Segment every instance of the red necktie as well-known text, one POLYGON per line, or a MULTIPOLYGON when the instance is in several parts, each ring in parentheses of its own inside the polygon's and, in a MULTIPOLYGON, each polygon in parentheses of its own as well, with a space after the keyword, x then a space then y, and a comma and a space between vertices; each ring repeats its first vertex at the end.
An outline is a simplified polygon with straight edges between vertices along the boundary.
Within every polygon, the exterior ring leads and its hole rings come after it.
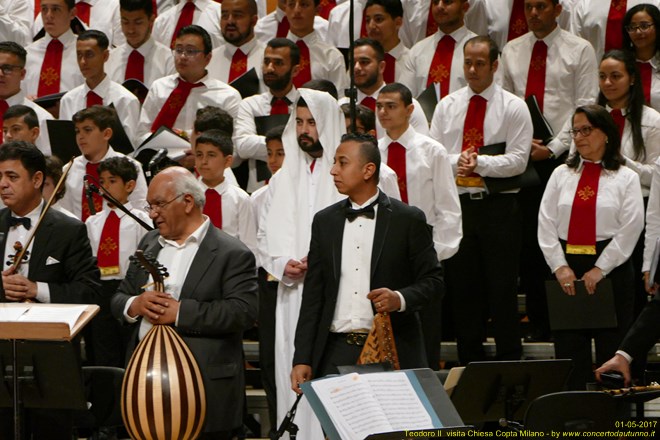
POLYGON ((611 0, 606 26, 605 45, 605 52, 606 52, 612 49, 621 49, 623 45, 622 24, 627 8, 627 0, 611 0))
POLYGON ((247 71, 248 57, 241 49, 237 49, 232 57, 229 75, 228 82, 229 84, 242 75, 247 71))
POLYGON ((596 255, 596 206, 599 182, 599 178, 601 173, 601 165, 589 162, 583 162, 583 167, 578 185, 576 189, 569 222, 566 253, 571 254, 596 255))
MULTIPOLYGON (((4 114, 9 107, 9 105, 6 100, 4 100, 0 99, 0 126, 2 126, 4 115, 4 114)), ((4 142, 3 141, 3 133, 1 129, 0 131, 0 143, 4 142)))
POLYGON ((156 18, 158 14, 157 0, 151 0, 152 4, 152 6, 154 18, 156 18))
POLYGON ((194 3, 192 1, 188 1, 183 7, 180 14, 179 18, 176 24, 174 32, 172 36, 171 43, 171 48, 174 48, 176 38, 180 30, 181 29, 192 24, 195 7, 194 3))
POLYGON ((404 203, 408 204, 407 185, 406 160, 406 149, 399 142, 392 142, 388 147, 388 152, 387 165, 394 170, 397 176, 397 180, 401 198, 404 203))
POLYGON ((203 213, 207 215, 210 219, 213 225, 222 230, 222 209, 221 196, 215 189, 209 188, 205 192, 206 197, 206 201, 204 206, 203 213))
POLYGON ((318 15, 327 20, 331 11, 336 5, 336 0, 320 0, 320 2, 318 8, 318 15))
POLYGON ((429 2, 429 5, 430 3, 427 21, 426 34, 425 34, 427 37, 433 34, 438 31, 438 26, 433 16, 432 11, 433 5, 433 1, 429 2))
POLYGON ((79 2, 75 4, 76 12, 76 17, 78 18, 88 26, 89 26, 90 22, 90 18, 91 4, 84 2, 79 2))
POLYGON ((99 245, 97 251, 97 264, 101 272, 101 276, 108 275, 115 275, 120 273, 119 266, 119 249, 120 243, 119 239, 120 227, 120 219, 113 208, 107 217, 102 230, 99 245))
POLYGON ((376 99, 372 97, 368 96, 361 100, 360 104, 365 106, 369 108, 373 111, 375 112, 376 104, 376 99))
POLYGON ((37 92, 38 97, 58 93, 60 90, 60 75, 64 45, 58 39, 52 39, 48 45, 41 69, 39 80, 38 93, 37 92))
POLYGON ((622 138, 625 125, 625 118, 622 113, 623 112, 619 109, 613 109, 610 113, 614 121, 617 126, 619 131, 620 136, 622 138))
POLYGON ((525 97, 529 97, 531 94, 535 96, 542 113, 545 91, 546 67, 547 52, 548 48, 545 42, 541 40, 537 40, 533 48, 528 73, 525 97))
POLYGON ((651 96, 652 72, 652 65, 648 62, 636 62, 640 73, 641 82, 644 94, 646 104, 650 106, 651 96))
POLYGON ((395 81, 395 77, 396 59, 390 54, 386 52, 384 60, 386 64, 383 76, 384 82, 387 84, 391 83, 395 81))
POLYGON ((290 27, 290 25, 287 16, 284 16, 282 20, 278 24, 276 35, 277 38, 285 38, 288 34, 290 27))
POLYGON ((35 20, 41 11, 41 0, 35 0, 34 3, 34 18, 35 20))
POLYGON ((125 73, 125 80, 132 79, 136 79, 144 83, 144 56, 138 51, 134 49, 129 55, 125 73))
POLYGON ((300 50, 300 56, 299 73, 293 78, 293 82, 296 88, 301 88, 304 84, 312 79, 311 72, 311 67, 310 52, 309 48, 303 40, 298 40, 296 43, 300 50))
MULTIPOLYGON (((82 203, 82 214, 81 219, 83 223, 91 215, 89 207, 87 201, 86 192, 84 186, 83 186, 81 199, 82 203)), ((89 162, 86 165, 86 174, 98 180, 98 169, 99 163, 93 164, 89 162)), ((103 199, 101 195, 93 192, 92 196, 94 208, 96 212, 100 212, 103 207, 103 199)))
POLYGON ((312 173, 313 174, 316 162, 316 159, 315 159, 311 162, 310 167, 310 173, 312 173))
POLYGON ((434 83, 440 83, 440 99, 449 94, 450 86, 450 76, 455 45, 455 39, 449 35, 444 35, 437 44, 436 50, 429 70, 426 87, 428 87, 434 83))
POLYGON ((93 91, 90 90, 87 95, 86 100, 86 107, 88 108, 94 105, 103 105, 103 99, 97 94, 93 91))
POLYGON ((508 32, 507 41, 514 39, 528 32, 528 28, 526 18, 524 12, 524 0, 514 0, 512 7, 510 16, 508 32))
POLYGON ((484 122, 487 105, 487 100, 479 95, 473 95, 469 103, 465 119, 463 135, 462 151, 472 147, 477 149, 484 145, 484 122))
POLYGON ((172 129, 179 114, 186 102, 193 88, 204 86, 202 83, 190 83, 178 78, 178 83, 169 96, 152 124, 151 131, 154 132, 163 125, 172 129))
POLYGON ((285 98, 279 98, 273 97, 271 104, 271 108, 270 115, 284 114, 289 114, 288 100, 285 98))
POLYGON ((362 18, 360 32, 360 38, 366 38, 368 37, 368 33, 366 21, 366 13, 363 9, 362 14, 362 18))

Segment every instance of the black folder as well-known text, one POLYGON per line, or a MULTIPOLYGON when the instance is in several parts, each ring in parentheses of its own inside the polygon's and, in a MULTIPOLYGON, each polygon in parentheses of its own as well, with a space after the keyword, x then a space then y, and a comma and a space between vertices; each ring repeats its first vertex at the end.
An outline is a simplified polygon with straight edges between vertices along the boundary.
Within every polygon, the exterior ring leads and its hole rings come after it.
POLYGON ((550 324, 552 330, 573 330, 613 328, 617 327, 617 320, 612 283, 610 279, 605 278, 598 283, 596 291, 593 295, 588 294, 583 280, 574 282, 576 294, 571 296, 566 294, 559 283, 555 280, 546 281, 547 300, 550 324))
POLYGON ((45 109, 48 110, 58 104, 66 92, 60 92, 53 94, 45 95, 41 97, 35 99, 33 102, 45 109))
POLYGON ((257 74, 255 69, 251 68, 245 73, 233 81, 229 85, 236 89, 240 94, 243 99, 257 94, 259 93, 260 85, 260 81, 257 74))
POLYGON ((433 115, 438 102, 436 91, 436 87, 435 83, 433 83, 417 97, 417 100, 420 104, 428 122, 431 123, 433 115))
POLYGON ((132 78, 130 79, 126 79, 121 85, 132 93, 139 99, 140 103, 144 103, 144 101, 148 93, 148 87, 141 81, 137 79, 132 78))
MULTIPOLYGON (((115 119, 112 126, 113 133, 109 143, 113 148, 114 150, 126 155, 130 155, 133 153, 134 149, 133 145, 128 136, 119 118, 119 115, 115 112, 115 119)), ((114 104, 112 103, 108 106, 115 109, 114 104)))
POLYGON ((533 138, 542 140, 544 145, 546 145, 554 138, 554 133, 549 123, 541 111, 536 98, 535 95, 531 95, 525 99, 525 101, 529 109, 533 125, 533 138))
MULTIPOLYGON (((541 183, 540 179, 531 161, 532 160, 528 160, 526 170, 521 174, 516 176, 505 178, 483 177, 484 183, 489 193, 494 194, 509 190, 534 186, 541 183)), ((505 154, 506 146, 505 142, 483 146, 478 149, 478 155, 500 155, 505 154)))
POLYGON ((48 120, 46 121, 49 138, 50 138, 52 154, 58 157, 65 163, 69 161, 73 157, 79 156, 81 154, 76 142, 74 122, 70 120, 48 120))

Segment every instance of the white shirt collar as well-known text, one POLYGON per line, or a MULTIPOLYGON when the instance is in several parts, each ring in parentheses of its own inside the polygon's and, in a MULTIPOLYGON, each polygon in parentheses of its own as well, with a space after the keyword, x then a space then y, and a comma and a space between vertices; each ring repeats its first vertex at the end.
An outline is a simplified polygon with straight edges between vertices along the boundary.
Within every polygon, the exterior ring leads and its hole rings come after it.
POLYGON ((164 247, 168 246, 180 249, 190 245, 195 244, 199 246, 205 237, 208 231, 210 223, 208 216, 203 215, 204 220, 202 224, 192 233, 184 240, 183 244, 178 244, 176 241, 163 238, 161 235, 158 239, 160 245, 164 247))

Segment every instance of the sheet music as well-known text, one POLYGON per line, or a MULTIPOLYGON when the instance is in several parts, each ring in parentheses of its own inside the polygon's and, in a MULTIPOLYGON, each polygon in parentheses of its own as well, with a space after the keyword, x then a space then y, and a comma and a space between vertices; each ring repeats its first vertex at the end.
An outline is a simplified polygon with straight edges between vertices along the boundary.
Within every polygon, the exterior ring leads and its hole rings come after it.
POLYGON ((394 431, 401 430, 430 429, 434 427, 430 416, 420 400, 405 372, 385 372, 383 373, 371 373, 362 375, 369 385, 375 398, 380 405, 394 431))
POLYGON ((369 386, 363 377, 355 373, 313 382, 312 386, 325 407, 328 414, 342 439, 349 440, 362 440, 370 434, 381 432, 391 431, 392 429, 387 417, 372 394, 369 386))
POLYGON ((20 306, 16 306, 8 307, 0 305, 0 322, 13 322, 17 321, 20 317, 28 311, 29 307, 27 306, 22 307, 20 306))
POLYGON ((20 317, 17 321, 24 322, 64 323, 68 324, 70 331, 88 306, 83 305, 81 306, 59 307, 40 307, 36 306, 30 307, 30 310, 20 317))

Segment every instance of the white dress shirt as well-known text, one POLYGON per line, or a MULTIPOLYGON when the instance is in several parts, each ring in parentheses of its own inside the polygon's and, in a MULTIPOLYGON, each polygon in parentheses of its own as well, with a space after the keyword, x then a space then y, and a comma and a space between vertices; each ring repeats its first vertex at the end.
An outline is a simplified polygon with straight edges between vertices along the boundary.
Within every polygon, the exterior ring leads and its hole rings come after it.
MULTIPOLYGON (((440 40, 445 34, 439 30, 437 32, 421 41, 411 48, 405 67, 403 75, 399 80, 410 89, 414 97, 419 96, 427 87, 428 73, 434 57, 437 46, 440 40)), ((463 47, 465 42, 476 35, 464 26, 449 34, 456 41, 451 66, 449 93, 453 92, 467 85, 464 77, 463 64, 463 47)))
MULTIPOLYGON (((485 155, 478 156, 477 165, 474 171, 484 177, 510 177, 522 174, 525 170, 530 153, 533 130, 531 118, 528 108, 522 99, 504 90, 496 84, 492 84, 480 94, 488 101, 484 122, 484 145, 506 142, 505 154, 493 156, 485 155)), ((429 136, 443 144, 447 150, 454 172, 456 172, 458 159, 462 150, 464 124, 470 98, 475 94, 468 86, 441 99, 434 113, 429 136)), ((480 188, 458 186, 459 194, 470 192, 481 192, 480 188)))
MULTIPOLYGON (((253 212, 253 217, 255 221, 255 237, 257 233, 259 226, 258 224, 261 218, 266 200, 268 188, 268 185, 264 185, 255 191, 250 194, 250 199, 253 212)), ((257 267, 262 267, 260 258, 261 254, 257 248, 257 253, 255 254, 257 267)))
MULTIPOLYGON (((234 154, 243 159, 249 160, 248 164, 249 172, 247 189, 250 194, 260 187, 264 183, 257 180, 256 164, 255 160, 267 161, 267 151, 266 147, 265 136, 257 134, 257 130, 255 121, 255 117, 268 116, 270 113, 273 96, 268 90, 267 92, 249 97, 243 100, 239 107, 238 115, 234 122, 234 154)), ((293 87, 285 97, 292 103, 289 106, 289 115, 293 110, 299 96, 297 89, 293 87)))
MULTIPOLYGON (((208 74, 198 82, 204 85, 192 89, 186 102, 178 115, 173 128, 185 131, 189 136, 193 128, 197 110, 207 106, 216 106, 228 112, 232 117, 236 119, 241 98, 237 91, 222 81, 212 78, 208 74)), ((151 126, 170 95, 178 83, 179 75, 175 74, 156 80, 153 84, 143 104, 138 125, 138 143, 142 143, 151 133, 151 126)))
MULTIPOLYGON (((277 7, 276 10, 259 19, 254 29, 255 35, 261 42, 265 44, 272 39, 276 37, 278 27, 285 15, 284 11, 277 7)), ((314 19, 314 29, 322 41, 327 41, 328 27, 328 21, 325 19, 317 15, 314 19)))
MULTIPOLYGON (((119 233, 119 267, 120 273, 113 275, 100 276, 104 280, 109 280, 113 279, 118 280, 125 278, 129 263, 129 257, 134 254, 141 239, 148 232, 140 224, 119 209, 110 209, 106 204, 103 210, 92 216, 88 217, 85 223, 87 229, 93 256, 97 257, 102 234, 105 223, 111 211, 114 211, 120 220, 119 233)), ((129 201, 124 206, 133 214, 149 225, 153 224, 149 216, 144 210, 135 208, 129 201)))
POLYGON ((409 66, 414 65, 409 61, 410 55, 410 50, 400 41, 398 45, 397 45, 388 52, 385 52, 395 58, 396 62, 394 75, 395 81, 401 83, 406 74, 410 77, 414 73, 409 70, 409 66))
MULTIPOLYGON (((80 20, 86 29, 93 29, 101 31, 107 36, 111 46, 117 46, 123 44, 126 40, 121 28, 119 5, 119 0, 76 0, 76 4, 82 1, 91 5, 89 21, 89 26, 80 20)), ((34 21, 32 28, 33 36, 43 29, 43 20, 40 12, 34 21)), ((34 3, 34 0, 22 0, 26 2, 34 3)))
MULTIPOLYGON (((574 5, 571 17, 571 31, 575 34, 585 39, 591 43, 595 50, 597 59, 600 60, 604 52, 606 32, 611 0, 580 0, 574 5)), ((660 0, 627 0, 627 10, 639 4, 645 3, 654 5, 660 7, 660 0)), ((623 31, 619 29, 618 32, 623 31)))
MULTIPOLYGON (((596 205, 596 241, 612 240, 604 249, 595 264, 606 274, 625 262, 631 255, 644 225, 644 210, 638 176, 631 170, 623 166, 615 171, 602 170, 599 181, 596 205)), ((556 168, 549 180, 541 202, 538 221, 538 241, 547 263, 553 273, 561 266, 568 265, 560 241, 567 239, 572 207, 576 190, 581 176, 582 162, 577 170, 570 169, 566 164, 556 168)))
MULTIPOLYGON (((348 48, 350 43, 349 36, 349 26, 350 2, 345 2, 334 7, 331 11, 328 17, 328 34, 330 43, 339 48, 348 48)), ((354 36, 356 39, 360 38, 364 10, 367 0, 356 0, 354 3, 354 36)))
MULTIPOLYGON (((192 24, 199 25, 208 32, 212 39, 213 47, 217 47, 224 39, 221 32, 220 25, 221 5, 211 0, 193 0, 195 6, 195 10, 193 15, 192 24)), ((166 10, 158 15, 154 23, 152 35, 154 39, 169 48, 178 21, 186 1, 180 1, 177 5, 166 10)))
POLYGON ((646 220, 645 239, 642 272, 651 270, 653 255, 658 238, 660 238, 660 158, 654 164, 653 169, 653 173, 646 213, 646 220))
MULTIPOLYGON (((233 185, 225 179, 223 182, 213 188, 217 192, 221 195, 222 230, 228 234, 238 239, 242 242, 256 255, 256 222, 254 217, 249 195, 239 187, 233 185)), ((205 188, 210 188, 202 182, 205 188)), ((198 180, 202 181, 201 176, 198 180)))
POLYGON ((344 57, 338 49, 322 40, 315 30, 309 34, 302 38, 298 37, 291 32, 288 33, 287 38, 295 42, 302 39, 309 48, 311 67, 311 79, 327 79, 336 86, 338 93, 340 97, 344 95, 344 91, 349 85, 349 81, 345 66, 344 57))
MULTIPOLYGON (((543 113, 556 135, 559 133, 567 119, 571 118, 573 112, 576 107, 593 103, 598 96, 598 66, 593 49, 589 43, 583 39, 575 36, 557 26, 551 33, 542 40, 548 47, 545 76, 545 92, 543 100, 543 113)), ((529 67, 534 45, 538 41, 532 32, 528 33, 512 41, 505 46, 499 64, 499 79, 504 89, 524 99, 526 91, 529 67)))
POLYGON ((24 105, 33 109, 37 115, 39 122, 40 133, 39 136, 35 142, 35 144, 44 155, 52 155, 51 151, 50 140, 47 128, 47 120, 51 120, 55 118, 42 107, 26 97, 26 93, 21 89, 18 93, 6 99, 9 106, 16 105, 24 105))
POLYGON ((13 41, 24 47, 32 40, 31 27, 34 15, 32 15, 28 5, 31 1, 27 0, 0 0, 0 41, 13 41))
MULTIPOLYGON (((144 56, 144 83, 149 89, 155 80, 176 73, 173 56, 169 47, 157 42, 151 37, 136 50, 144 56)), ((121 84, 126 80, 125 75, 129 57, 134 49, 127 42, 111 50, 108 61, 105 66, 106 72, 112 80, 121 84)))
MULTIPOLYGON (((15 242, 19 242, 24 245, 37 224, 44 206, 43 200, 36 208, 24 217, 30 219, 31 225, 30 229, 26 229, 22 224, 9 228, 7 234, 5 242, 5 253, 4 251, 5 260, 2 266, 4 271, 12 265, 6 263, 10 261, 9 255, 17 254, 13 247, 15 242)), ((48 282, 36 282, 37 288, 36 301, 43 303, 50 303, 50 294, 48 282)), ((30 256, 34 242, 33 240, 28 247, 27 251, 28 260, 23 262, 16 273, 27 277, 29 272, 30 256)), ((11 217, 19 217, 12 212, 11 212, 11 217)))
POLYGON ((224 42, 213 50, 211 61, 207 67, 209 76, 229 84, 229 78, 231 67, 232 58, 235 52, 239 49, 247 55, 247 68, 246 72, 254 68, 260 80, 260 92, 266 91, 262 79, 262 68, 265 46, 266 45, 254 38, 239 47, 229 43, 224 42))
MULTIPOLYGON (((59 202, 60 206, 68 210, 75 215, 77 219, 82 219, 82 194, 84 183, 83 178, 86 173, 86 166, 89 161, 82 155, 75 158, 66 179, 65 184, 66 191, 64 196, 59 202)), ((146 205, 147 185, 145 177, 140 163, 129 157, 131 161, 136 167, 138 174, 135 188, 129 197, 129 200, 133 206, 138 208, 146 205)), ((101 161, 113 157, 128 157, 121 153, 114 151, 111 146, 101 161)), ((104 200, 104 206, 107 204, 104 200)))
MULTIPOLYGON (((637 173, 639 177, 642 189, 642 193, 644 197, 649 195, 654 165, 655 161, 660 157, 660 113, 645 105, 642 112, 641 125, 642 138, 644 139, 646 153, 644 159, 635 159, 634 146, 630 121, 626 117, 621 142, 621 152, 625 159, 626 165, 637 173)), ((553 151, 557 150, 561 154, 569 147, 571 153, 575 151, 575 145, 568 132, 572 127, 572 117, 569 117, 561 130, 550 144, 549 148, 553 151)), ((607 111, 612 111, 611 107, 606 106, 607 111)), ((626 111, 624 109, 621 114, 626 115, 626 111)))
POLYGON ((136 130, 137 124, 140 114, 140 103, 136 96, 121 85, 111 80, 107 73, 103 79, 93 90, 88 86, 86 82, 66 93, 62 98, 60 102, 60 111, 59 116, 61 120, 71 120, 74 114, 80 110, 87 108, 87 94, 92 91, 102 98, 104 107, 112 104, 123 127, 129 140, 133 143, 132 147, 134 148, 138 145, 136 142, 136 130))
MULTIPOLYGON (((63 92, 71 90, 84 82, 77 63, 76 48, 77 36, 69 29, 57 39, 64 45, 60 75, 60 84, 59 91, 63 92)), ((39 80, 42 66, 48 45, 53 38, 48 33, 44 37, 27 46, 26 75, 22 83, 22 89, 26 91, 27 96, 36 96, 39 88, 39 80)))
POLYGON ((657 52, 655 56, 647 62, 651 65, 652 74, 651 75, 650 106, 656 110, 656 111, 660 111, 660 52, 657 52))
POLYGON ((433 228, 434 244, 439 260, 446 260, 455 254, 458 250, 462 236, 461 208, 451 167, 446 150, 441 144, 428 137, 416 132, 414 128, 410 127, 397 139, 393 140, 386 134, 381 138, 378 143, 383 163, 387 163, 389 145, 393 142, 399 142, 406 150, 406 185, 409 205, 418 207, 424 212, 427 221, 433 228))

